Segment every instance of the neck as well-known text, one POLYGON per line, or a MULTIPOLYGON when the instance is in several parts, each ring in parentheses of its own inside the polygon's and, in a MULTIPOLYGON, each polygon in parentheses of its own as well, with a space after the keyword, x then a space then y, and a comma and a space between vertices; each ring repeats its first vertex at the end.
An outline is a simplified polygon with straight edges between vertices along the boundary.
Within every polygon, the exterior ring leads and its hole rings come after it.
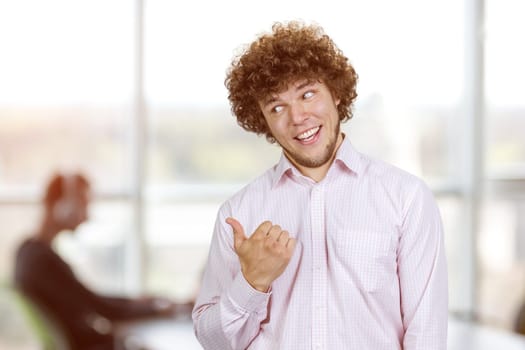
POLYGON ((47 217, 45 217, 42 222, 40 226, 36 232, 33 238, 39 241, 47 244, 51 244, 51 243, 61 230, 55 222, 47 217))
POLYGON ((328 171, 334 160, 338 150, 344 138, 344 134, 339 133, 337 137, 336 146, 329 160, 323 164, 317 167, 306 167, 296 163, 291 157, 287 157, 297 168, 303 175, 310 178, 316 182, 319 182, 323 180, 328 172, 328 171))

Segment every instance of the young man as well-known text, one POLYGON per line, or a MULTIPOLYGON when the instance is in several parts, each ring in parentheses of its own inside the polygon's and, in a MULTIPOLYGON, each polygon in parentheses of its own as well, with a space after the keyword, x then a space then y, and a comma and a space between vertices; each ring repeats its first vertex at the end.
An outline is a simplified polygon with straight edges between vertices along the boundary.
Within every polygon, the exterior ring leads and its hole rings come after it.
POLYGON ((201 290, 193 312, 195 334, 205 349, 296 349, 423 350, 446 349, 447 317, 448 312, 447 273, 440 215, 430 190, 418 179, 396 168, 358 153, 340 130, 340 123, 352 117, 351 106, 356 97, 357 75, 347 59, 320 27, 292 22, 274 25, 272 33, 260 36, 242 55, 234 60, 226 78, 231 106, 239 124, 246 130, 265 135, 270 142, 277 142, 284 151, 279 163, 225 202, 219 210, 201 290))

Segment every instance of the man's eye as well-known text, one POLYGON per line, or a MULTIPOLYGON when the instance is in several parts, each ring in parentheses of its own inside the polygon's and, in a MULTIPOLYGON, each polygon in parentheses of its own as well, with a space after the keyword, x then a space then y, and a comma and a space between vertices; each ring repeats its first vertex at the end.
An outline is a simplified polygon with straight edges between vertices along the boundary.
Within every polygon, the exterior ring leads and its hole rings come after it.
POLYGON ((276 105, 278 106, 274 106, 272 109, 273 114, 274 113, 278 113, 282 111, 283 110, 283 106, 280 105, 276 105))
POLYGON ((306 99, 311 98, 314 94, 314 92, 312 91, 308 91, 304 93, 303 98, 306 99))

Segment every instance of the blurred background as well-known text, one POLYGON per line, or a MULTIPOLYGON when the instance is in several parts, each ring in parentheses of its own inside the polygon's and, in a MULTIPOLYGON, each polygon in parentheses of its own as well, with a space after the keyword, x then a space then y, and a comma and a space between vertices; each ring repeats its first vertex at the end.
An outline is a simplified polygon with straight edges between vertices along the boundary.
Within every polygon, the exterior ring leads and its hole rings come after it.
MULTIPOLYGON (((220 203, 279 159, 279 149, 258 136, 244 132, 231 115, 223 82, 231 58, 258 33, 269 30, 273 21, 299 19, 320 23, 348 57, 360 76, 354 116, 343 128, 358 150, 385 160, 423 178, 433 189, 443 216, 449 268, 451 315, 503 329, 512 329, 515 315, 525 296, 525 60, 525 48, 523 44, 525 3, 520 0, 414 0, 322 1, 270 0, 255 3, 250 1, 78 0, 0 0, 0 282, 10 282, 15 248, 38 223, 43 186, 55 170, 81 169, 88 175, 95 190, 90 222, 82 226, 76 236, 60 237, 58 248, 85 282, 99 292, 135 294, 160 293, 182 301, 194 296, 207 253, 216 213, 220 203)), ((22 349, 32 344, 31 336, 5 296, 0 294, 0 349, 22 349)))

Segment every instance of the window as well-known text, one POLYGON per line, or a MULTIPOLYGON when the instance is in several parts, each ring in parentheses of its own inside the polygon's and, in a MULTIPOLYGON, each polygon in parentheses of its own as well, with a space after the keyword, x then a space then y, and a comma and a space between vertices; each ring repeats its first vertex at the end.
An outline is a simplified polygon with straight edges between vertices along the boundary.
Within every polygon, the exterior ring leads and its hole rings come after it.
POLYGON ((518 15, 525 10, 524 2, 516 1, 487 1, 486 18, 485 74, 486 84, 486 114, 484 163, 486 171, 485 194, 483 200, 478 245, 480 269, 479 280, 479 314, 483 321, 502 327, 511 328, 519 306, 525 302, 525 223, 523 216, 525 205, 525 104, 521 84, 525 77, 525 69, 523 65, 525 58, 525 48, 518 43, 525 29, 525 25, 518 15))
POLYGON ((10 279, 14 248, 38 223, 41 188, 54 169, 85 169, 96 191, 90 221, 73 236, 62 236, 57 247, 73 264, 80 277, 100 291, 136 293, 142 291, 165 294, 181 300, 192 297, 198 287, 218 207, 226 198, 278 160, 281 151, 261 137, 243 131, 230 113, 224 81, 226 69, 239 48, 278 20, 303 19, 321 24, 354 65, 360 77, 353 119, 342 126, 357 149, 394 164, 423 178, 433 189, 444 219, 450 278, 450 311, 478 315, 483 322, 510 327, 514 310, 523 294, 523 259, 525 250, 522 221, 525 156, 523 101, 519 83, 525 79, 522 63, 525 53, 519 44, 524 28, 518 17, 524 7, 517 1, 486 1, 486 37, 484 53, 470 52, 470 38, 463 35, 474 16, 465 4, 477 1, 395 1, 379 0, 355 3, 268 0, 254 11, 250 3, 237 0, 176 3, 162 0, 126 1, 22 1, 0 3, 0 170, 0 219, 4 230, 0 238, 0 280, 10 279), (467 151, 474 146, 467 135, 473 125, 465 111, 465 98, 472 86, 464 72, 470 58, 484 62, 485 100, 473 102, 485 107, 483 150, 467 151), (481 153, 485 166, 479 215, 471 216, 472 205, 464 166, 481 153), (474 232, 469 217, 478 218, 479 232, 474 232), (476 300, 470 300, 472 291, 480 289, 476 300))
MULTIPOLYGON (((150 286, 155 289, 166 288, 166 280, 173 280, 175 263, 171 264, 152 251, 173 251, 165 256, 180 256, 185 249, 194 257, 198 257, 198 266, 191 268, 191 276, 204 264, 216 211, 220 203, 242 185, 276 162, 279 156, 279 149, 266 143, 264 139, 245 132, 238 127, 230 113, 223 81, 231 59, 242 45, 248 43, 260 32, 269 30, 273 21, 299 18, 321 24, 355 66, 360 78, 354 119, 345 124, 344 129, 358 148, 375 156, 380 157, 423 177, 456 207, 461 207, 458 173, 456 148, 463 146, 456 138, 463 132, 455 123, 460 116, 463 87, 463 40, 457 33, 462 31, 463 8, 452 1, 421 5, 418 1, 389 2, 383 1, 349 5, 339 12, 332 9, 341 7, 338 2, 327 2, 322 7, 292 2, 268 2, 252 16, 247 4, 236 1, 208 3, 204 12, 201 3, 186 4, 183 11, 175 4, 151 0, 145 5, 145 96, 148 113, 148 148, 146 186, 148 190, 148 229, 145 233, 151 255, 156 257, 149 266, 150 286), (447 27, 440 25, 446 15, 447 27), (220 10, 223 16, 213 15, 220 10), (192 213, 185 211, 194 206, 192 213)), ((451 223, 451 241, 461 225, 451 223)), ((459 281, 461 276, 452 276, 459 281)))
POLYGON ((2 46, 2 58, 0 62, 0 177, 1 212, 5 213, 3 225, 1 264, 1 280, 7 280, 11 273, 13 252, 20 240, 34 230, 40 219, 38 204, 45 183, 54 171, 62 169, 82 169, 92 179, 96 197, 91 213, 90 232, 79 233, 77 239, 62 238, 70 243, 60 245, 72 250, 73 241, 82 253, 71 257, 81 270, 93 269, 83 277, 94 282, 100 278, 96 285, 107 290, 114 291, 124 289, 122 274, 124 263, 122 251, 130 234, 132 211, 129 195, 133 181, 132 168, 132 131, 134 63, 134 15, 133 8, 127 1, 106 1, 77 2, 54 0, 44 2, 32 1, 3 2, 0 6, 0 42, 2 46), (88 259, 96 264, 82 265, 82 259, 88 259))

